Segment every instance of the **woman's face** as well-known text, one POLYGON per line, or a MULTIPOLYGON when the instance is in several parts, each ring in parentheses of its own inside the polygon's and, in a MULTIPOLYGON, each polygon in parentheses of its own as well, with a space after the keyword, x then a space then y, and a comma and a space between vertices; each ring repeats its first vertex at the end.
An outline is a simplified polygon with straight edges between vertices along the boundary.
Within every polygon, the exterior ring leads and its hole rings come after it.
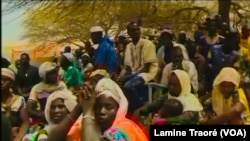
POLYGON ((67 115, 69 112, 66 107, 64 103, 64 100, 60 98, 57 99, 53 101, 52 101, 50 109, 50 117, 53 123, 57 124, 61 122, 67 115))
POLYGON ((53 84, 57 83, 58 79, 58 77, 59 69, 57 68, 54 69, 46 73, 46 83, 53 84))
POLYGON ((169 93, 171 95, 177 97, 179 96, 182 90, 181 85, 177 76, 176 76, 173 72, 170 76, 168 87, 169 93))
POLYGON ((219 87, 221 92, 225 98, 229 98, 233 93, 235 89, 235 85, 231 82, 227 82, 225 81, 223 82, 219 85, 219 87))
POLYGON ((95 115, 97 123, 101 126, 101 128, 105 130, 110 127, 115 119, 117 111, 119 107, 118 103, 111 97, 106 95, 100 95, 102 96, 98 97, 96 106, 95 107, 95 115))
POLYGON ((1 78, 1 88, 2 90, 6 90, 11 88, 12 84, 13 81, 9 78, 5 76, 2 75, 1 78))

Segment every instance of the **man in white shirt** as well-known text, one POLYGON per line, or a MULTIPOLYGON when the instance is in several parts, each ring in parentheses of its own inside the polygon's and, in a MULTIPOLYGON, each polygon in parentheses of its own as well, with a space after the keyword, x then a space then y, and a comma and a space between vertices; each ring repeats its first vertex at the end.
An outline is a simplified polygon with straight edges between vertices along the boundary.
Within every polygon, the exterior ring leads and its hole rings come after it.
POLYGON ((180 47, 176 47, 174 48, 173 48, 171 53, 172 58, 172 62, 167 64, 164 68, 163 71, 161 79, 161 84, 168 85, 169 77, 172 71, 176 69, 180 69, 185 71, 189 74, 191 81, 191 85, 193 89, 193 91, 195 94, 198 90, 198 74, 195 66, 192 62, 187 60, 183 60, 183 55, 182 51, 180 47))
POLYGON ((157 62, 155 45, 150 41, 146 39, 141 38, 141 34, 139 25, 135 22, 131 22, 127 27, 128 33, 132 40, 126 47, 124 59, 124 64, 125 68, 123 70, 120 76, 123 78, 123 82, 125 83, 124 87, 125 91, 125 95, 127 94, 128 99, 130 103, 129 112, 132 112, 141 105, 142 101, 142 97, 144 97, 148 95, 143 92, 139 91, 140 88, 143 87, 145 82, 148 82, 153 80, 156 75, 158 66, 157 62))

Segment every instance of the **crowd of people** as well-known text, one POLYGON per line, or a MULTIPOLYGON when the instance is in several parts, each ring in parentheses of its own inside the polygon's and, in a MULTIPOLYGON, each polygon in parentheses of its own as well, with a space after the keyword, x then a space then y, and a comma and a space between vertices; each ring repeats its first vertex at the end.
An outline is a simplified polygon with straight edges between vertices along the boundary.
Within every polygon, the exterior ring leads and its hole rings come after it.
POLYGON ((206 19, 205 23, 199 24, 193 40, 188 37, 186 31, 180 31, 176 37, 171 27, 167 26, 160 28, 158 37, 146 39, 142 37, 140 26, 136 21, 131 21, 127 26, 127 34, 120 34, 112 41, 109 36, 104 34, 104 30, 99 26, 95 26, 90 29, 91 42, 87 41, 84 47, 79 47, 74 53, 68 45, 60 56, 50 61, 44 62, 38 67, 31 65, 30 54, 22 53, 19 59, 12 64, 6 59, 2 57, 1 80, 1 106, 2 116, 1 121, 2 129, 1 140, 6 141, 100 141, 104 140, 113 141, 149 141, 148 124, 163 125, 180 125, 193 124, 197 125, 210 124, 226 125, 231 124, 243 125, 250 124, 250 27, 244 25, 240 31, 227 26, 227 24, 220 21, 218 16, 206 19), (149 103, 147 84, 152 82, 166 86, 153 89, 155 95, 158 89, 163 89, 163 93, 149 103), (145 124, 141 117, 150 117, 150 121, 145 124))

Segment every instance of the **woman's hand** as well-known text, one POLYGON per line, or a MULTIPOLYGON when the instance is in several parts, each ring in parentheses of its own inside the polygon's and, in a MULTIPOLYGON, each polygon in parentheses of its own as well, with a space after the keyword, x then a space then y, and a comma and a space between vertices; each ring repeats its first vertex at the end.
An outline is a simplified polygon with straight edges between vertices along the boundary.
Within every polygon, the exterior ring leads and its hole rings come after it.
POLYGON ((93 86, 89 83, 84 83, 84 86, 83 84, 81 92, 79 96, 79 100, 82 106, 83 113, 90 112, 92 112, 95 104, 96 99, 96 95, 94 93, 94 86, 93 86))

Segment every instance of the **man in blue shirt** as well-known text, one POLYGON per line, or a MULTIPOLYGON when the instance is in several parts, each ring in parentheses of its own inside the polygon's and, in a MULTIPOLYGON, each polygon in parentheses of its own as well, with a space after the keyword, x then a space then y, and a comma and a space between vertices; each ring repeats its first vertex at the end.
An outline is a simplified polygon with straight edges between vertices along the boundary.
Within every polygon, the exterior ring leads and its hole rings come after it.
POLYGON ((117 57, 115 49, 114 44, 110 39, 108 36, 104 35, 103 30, 100 26, 95 26, 90 29, 90 34, 92 42, 93 42, 95 51, 94 50, 93 62, 95 69, 104 69, 108 71, 111 77, 115 72, 117 67, 117 57))

